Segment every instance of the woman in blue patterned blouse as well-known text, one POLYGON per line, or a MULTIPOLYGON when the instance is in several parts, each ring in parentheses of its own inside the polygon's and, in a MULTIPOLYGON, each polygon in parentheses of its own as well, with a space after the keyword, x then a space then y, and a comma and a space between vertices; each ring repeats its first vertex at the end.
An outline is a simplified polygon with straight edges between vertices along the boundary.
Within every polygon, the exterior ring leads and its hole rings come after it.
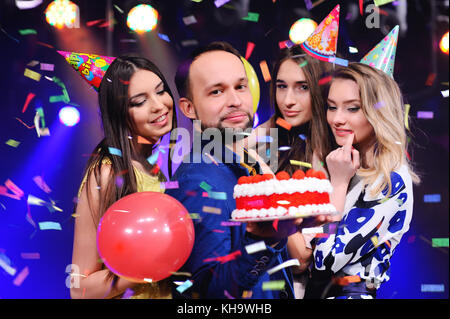
POLYGON ((336 71, 330 84, 327 101, 327 121, 334 136, 336 149, 327 156, 326 163, 333 189, 331 200, 341 214, 337 216, 334 223, 327 225, 331 231, 328 237, 320 238, 315 244, 312 275, 307 287, 305 298, 375 298, 377 289, 380 284, 389 280, 390 259, 403 234, 408 231, 413 209, 413 182, 419 182, 419 178, 413 171, 406 155, 407 139, 404 121, 404 106, 400 90, 397 84, 390 76, 379 70, 361 63, 350 63, 348 67, 342 68, 336 71))

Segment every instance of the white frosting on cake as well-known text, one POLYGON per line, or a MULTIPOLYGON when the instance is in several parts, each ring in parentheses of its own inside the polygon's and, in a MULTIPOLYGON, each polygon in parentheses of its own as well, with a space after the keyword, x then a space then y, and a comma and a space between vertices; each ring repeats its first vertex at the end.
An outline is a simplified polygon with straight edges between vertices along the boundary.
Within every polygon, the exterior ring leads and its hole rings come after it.
POLYGON ((261 196, 263 195, 268 196, 274 194, 292 194, 297 192, 301 193, 308 192, 331 193, 332 189, 331 182, 327 179, 320 179, 313 177, 306 177, 302 179, 295 179, 283 180, 273 179, 251 184, 237 184, 234 188, 233 198, 237 198, 247 196, 261 196))
POLYGON ((280 206, 276 208, 272 207, 267 209, 264 208, 247 210, 243 209, 235 209, 232 213, 232 219, 236 220, 245 219, 261 218, 270 217, 279 217, 290 216, 300 218, 300 217, 316 215, 323 214, 332 214, 336 212, 335 207, 331 204, 308 204, 306 205, 302 205, 298 207, 289 207, 289 209, 280 206))

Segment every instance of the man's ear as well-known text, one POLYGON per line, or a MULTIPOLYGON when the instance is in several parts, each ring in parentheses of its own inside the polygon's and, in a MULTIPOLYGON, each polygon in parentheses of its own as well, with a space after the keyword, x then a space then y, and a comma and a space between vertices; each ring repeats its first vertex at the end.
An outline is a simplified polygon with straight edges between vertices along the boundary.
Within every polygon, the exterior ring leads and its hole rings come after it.
POLYGON ((191 100, 187 98, 183 97, 179 99, 179 107, 183 114, 187 117, 193 120, 197 120, 195 111, 194 106, 191 100))

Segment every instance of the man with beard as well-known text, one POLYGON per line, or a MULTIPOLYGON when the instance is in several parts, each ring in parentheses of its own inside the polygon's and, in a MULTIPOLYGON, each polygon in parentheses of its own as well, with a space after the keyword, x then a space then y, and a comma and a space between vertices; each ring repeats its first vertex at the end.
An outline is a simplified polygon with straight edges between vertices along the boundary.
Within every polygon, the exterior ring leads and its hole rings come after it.
POLYGON ((270 222, 230 223, 231 213, 236 208, 233 191, 239 177, 261 172, 257 162, 253 167, 246 163, 248 156, 239 156, 243 147, 239 132, 246 130, 251 131, 253 121, 252 108, 252 99, 245 70, 239 54, 232 46, 224 42, 214 42, 193 53, 192 57, 178 68, 175 81, 180 95, 179 106, 184 115, 197 123, 202 122, 196 130, 201 130, 203 137, 200 150, 193 148, 176 172, 172 180, 178 181, 179 188, 167 190, 167 194, 172 196, 181 202, 191 214, 195 214, 199 217, 194 219, 195 233, 195 242, 191 255, 179 272, 190 273, 190 277, 182 278, 191 280, 193 285, 181 294, 174 289, 173 298, 247 298, 264 299, 293 298, 292 277, 290 269, 286 268, 269 275, 266 271, 289 259, 286 247, 287 237, 298 229, 302 219, 280 221, 276 231, 270 222), (223 143, 213 149, 205 157, 205 145, 209 140, 203 140, 208 130, 215 137, 219 132, 222 138, 218 142, 231 141, 226 134, 233 134, 236 138, 227 144, 223 143), (283 288, 263 290, 263 282, 280 281, 283 288), (255 252, 248 250, 255 243, 262 244, 262 250, 255 252))

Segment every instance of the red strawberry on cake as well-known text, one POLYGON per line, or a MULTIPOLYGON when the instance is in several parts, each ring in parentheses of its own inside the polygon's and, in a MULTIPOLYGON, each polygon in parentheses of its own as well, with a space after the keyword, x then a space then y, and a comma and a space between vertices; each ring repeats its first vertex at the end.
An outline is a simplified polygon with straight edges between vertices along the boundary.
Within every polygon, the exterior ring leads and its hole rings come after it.
POLYGON ((335 207, 330 204, 330 194, 332 190, 331 184, 323 172, 310 169, 305 173, 301 170, 296 170, 291 178, 287 172, 281 171, 274 176, 270 174, 251 176, 244 176, 239 178, 238 183, 234 188, 234 192, 233 196, 236 201, 236 208, 232 213, 232 219, 241 221, 282 219, 306 217, 322 214, 332 214, 336 212, 335 207))

